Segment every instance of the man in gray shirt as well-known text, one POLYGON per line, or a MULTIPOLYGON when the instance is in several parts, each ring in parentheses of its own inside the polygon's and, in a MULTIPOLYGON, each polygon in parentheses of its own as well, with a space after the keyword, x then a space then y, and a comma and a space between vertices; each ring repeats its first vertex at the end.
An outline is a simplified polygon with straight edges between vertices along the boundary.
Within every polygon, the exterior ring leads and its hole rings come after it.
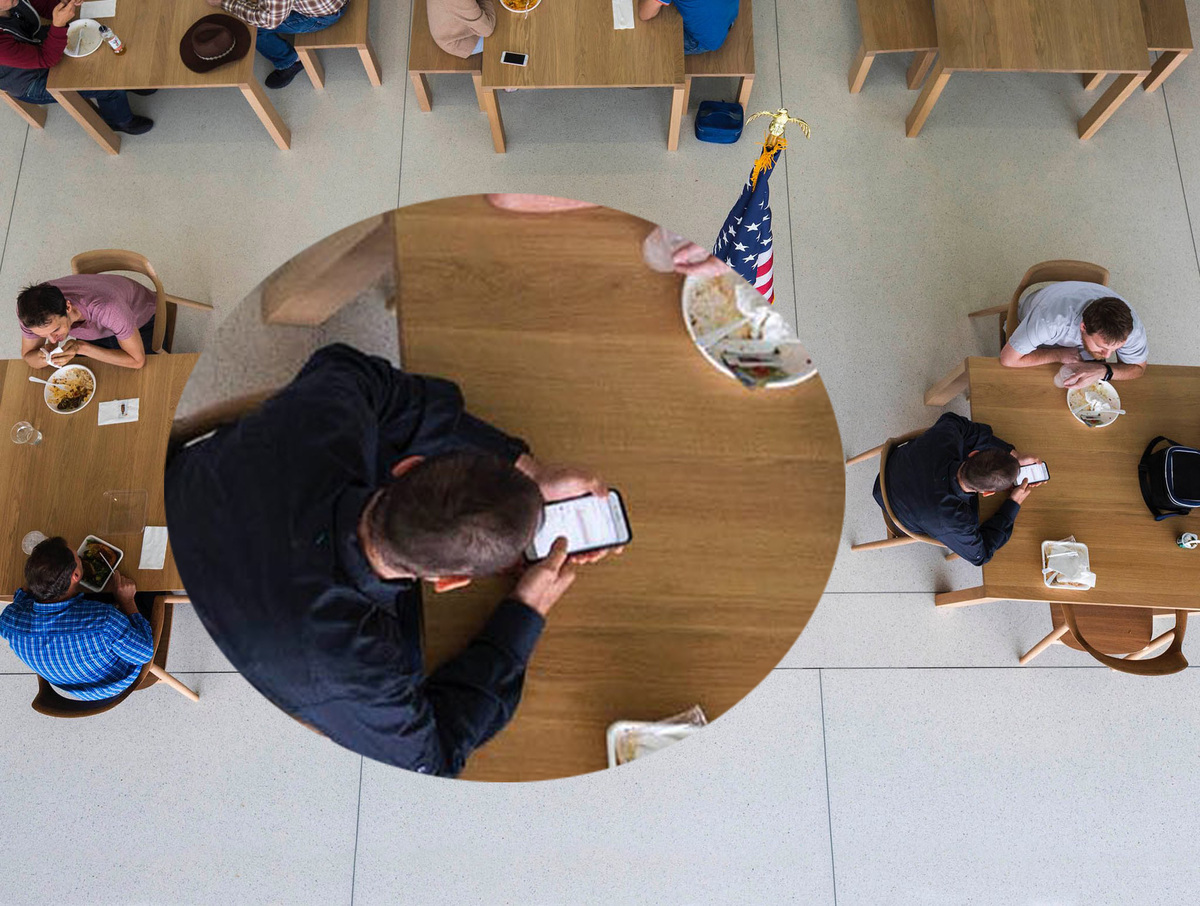
POLYGON ((1066 386, 1082 386, 1098 380, 1126 380, 1138 378, 1145 372, 1148 356, 1147 336, 1141 321, 1125 301, 1103 285, 1077 281, 1035 284, 1024 292, 1018 304, 1019 323, 999 355, 1001 364, 1010 367, 1023 367, 1054 363, 1080 365, 1066 382, 1066 386), (1105 363, 1115 352, 1117 363, 1105 363))

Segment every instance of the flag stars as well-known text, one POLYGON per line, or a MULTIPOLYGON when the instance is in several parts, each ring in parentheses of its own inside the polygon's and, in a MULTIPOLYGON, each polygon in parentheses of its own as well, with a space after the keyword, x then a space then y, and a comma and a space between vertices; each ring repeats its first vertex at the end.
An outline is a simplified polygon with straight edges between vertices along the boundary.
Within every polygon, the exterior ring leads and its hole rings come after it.
POLYGON ((748 247, 743 244, 737 241, 734 245, 734 250, 742 252, 748 251, 748 247))
POLYGON ((760 228, 761 222, 757 222, 755 223, 747 224, 745 228, 749 231, 757 232, 760 228))

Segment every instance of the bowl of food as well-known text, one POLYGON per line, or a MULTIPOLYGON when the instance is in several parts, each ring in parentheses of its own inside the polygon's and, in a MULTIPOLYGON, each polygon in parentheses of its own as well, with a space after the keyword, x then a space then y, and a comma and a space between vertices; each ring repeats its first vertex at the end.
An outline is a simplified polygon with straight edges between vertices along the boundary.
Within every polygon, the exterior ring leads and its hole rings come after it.
POLYGON ((1067 392, 1067 405, 1073 416, 1084 425, 1091 428, 1102 427, 1112 424, 1121 414, 1120 396, 1109 381, 1100 380, 1082 387, 1069 388, 1067 392))
POLYGON ((95 394, 96 383, 94 373, 86 366, 75 364, 68 364, 57 369, 50 377, 44 387, 44 398, 47 406, 54 412, 60 414, 68 414, 78 411, 86 406, 95 394))
POLYGON ((526 13, 532 10, 538 6, 541 0, 499 0, 500 4, 506 9, 513 12, 526 13))
POLYGON ((104 40, 100 32, 100 23, 94 19, 86 18, 79 18, 69 23, 67 34, 67 45, 63 52, 69 57, 82 57, 87 56, 94 52, 100 47, 104 40))
POLYGON ((82 564, 82 575, 79 584, 87 590, 98 593, 103 591, 123 558, 122 550, 94 535, 88 535, 77 550, 82 564))
POLYGON ((797 384, 817 373, 812 359, 778 312, 748 283, 733 271, 716 277, 689 276, 683 284, 682 305, 684 321, 690 337, 706 361, 723 374, 749 387, 781 388, 797 384))

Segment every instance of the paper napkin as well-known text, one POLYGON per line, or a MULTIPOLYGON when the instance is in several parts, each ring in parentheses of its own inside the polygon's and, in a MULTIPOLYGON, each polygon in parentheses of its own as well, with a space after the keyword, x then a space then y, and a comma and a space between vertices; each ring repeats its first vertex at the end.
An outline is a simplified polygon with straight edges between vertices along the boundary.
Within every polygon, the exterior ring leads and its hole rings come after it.
POLYGON ((116 16, 116 0, 88 0, 80 5, 79 10, 79 16, 82 18, 89 18, 96 19, 116 16))
POLYGON ((159 570, 164 569, 168 536, 167 526, 146 526, 144 530, 139 570, 159 570))
POLYGON ((633 0, 613 0, 612 4, 613 12, 614 30, 633 29, 635 25, 634 18, 634 11, 633 0))
POLYGON ((98 404, 98 425, 104 425, 138 421, 139 398, 108 401, 98 404))

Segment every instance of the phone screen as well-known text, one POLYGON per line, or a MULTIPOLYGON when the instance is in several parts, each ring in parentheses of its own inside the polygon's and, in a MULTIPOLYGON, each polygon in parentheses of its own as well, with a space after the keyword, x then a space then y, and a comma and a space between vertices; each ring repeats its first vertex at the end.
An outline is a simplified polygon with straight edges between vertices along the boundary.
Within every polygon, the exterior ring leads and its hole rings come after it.
POLYGON ((611 491, 605 498, 589 495, 551 503, 544 508, 542 523, 526 554, 531 561, 546 558, 556 538, 565 536, 568 541, 568 552, 573 554, 620 546, 631 541, 631 533, 621 497, 617 491, 611 491))
POLYGON ((1021 485, 1027 478, 1031 484, 1048 480, 1049 476, 1048 468, 1044 462, 1041 462, 1021 467, 1014 486, 1021 485))
POLYGON ((527 58, 527 54, 523 53, 511 52, 507 51, 502 53, 500 62, 508 64, 522 66, 526 65, 527 58))

